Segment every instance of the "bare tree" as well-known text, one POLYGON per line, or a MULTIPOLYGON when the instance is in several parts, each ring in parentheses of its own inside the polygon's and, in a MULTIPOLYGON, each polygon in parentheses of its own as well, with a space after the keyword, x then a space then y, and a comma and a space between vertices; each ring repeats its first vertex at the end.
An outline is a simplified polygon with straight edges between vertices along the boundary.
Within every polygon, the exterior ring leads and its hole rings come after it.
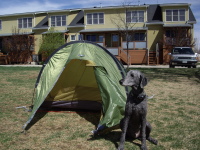
POLYGON ((186 47, 186 46, 190 47, 194 47, 195 43, 195 39, 194 41, 193 37, 191 33, 189 33, 189 28, 179 27, 174 27, 169 30, 166 30, 166 36, 164 40, 164 45, 172 45, 178 47, 186 47))
MULTIPOLYGON (((139 20, 139 18, 135 15, 137 15, 136 13, 132 13, 132 18, 130 14, 131 13, 130 9, 134 7, 130 4, 133 2, 125 1, 122 4, 122 9, 117 9, 116 12, 116 16, 111 16, 110 21, 117 27, 119 32, 123 38, 126 42, 127 57, 127 60, 128 60, 129 54, 129 42, 133 40, 133 35, 135 31, 135 25, 139 20), (137 20, 132 21, 133 18, 137 20)), ((127 65, 129 68, 128 61, 127 62, 127 65)))
POLYGON ((33 48, 34 44, 34 36, 29 34, 25 32, 22 32, 20 29, 14 28, 12 30, 12 36, 8 37, 5 39, 4 40, 4 46, 8 54, 8 59, 9 63, 27 63, 32 57, 33 48))
POLYGON ((200 40, 197 38, 195 38, 194 41, 195 41, 194 52, 200 54, 200 40))

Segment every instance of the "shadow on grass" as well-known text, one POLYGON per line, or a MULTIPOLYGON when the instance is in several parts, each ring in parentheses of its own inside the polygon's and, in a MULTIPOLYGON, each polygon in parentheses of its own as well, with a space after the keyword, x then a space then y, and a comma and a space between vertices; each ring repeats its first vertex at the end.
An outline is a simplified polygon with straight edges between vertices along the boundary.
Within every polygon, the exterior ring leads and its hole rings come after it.
POLYGON ((48 112, 58 112, 62 111, 67 112, 72 112, 76 113, 83 118, 94 125, 95 125, 96 129, 99 122, 101 116, 101 112, 100 111, 96 111, 80 110, 75 109, 61 108, 40 108, 36 113, 32 120, 27 126, 25 130, 29 130, 32 126, 45 116, 48 112))
POLYGON ((37 111, 35 115, 31 121, 27 126, 25 129, 25 130, 29 130, 32 126, 45 116, 48 112, 49 111, 37 111))
POLYGON ((91 123, 95 126, 96 129, 97 127, 98 126, 101 115, 101 112, 99 111, 88 111, 90 112, 86 111, 76 111, 77 114, 86 120, 91 123))
MULTIPOLYGON (((109 141, 113 143, 116 149, 118 148, 119 144, 118 144, 120 141, 121 131, 113 131, 109 132, 110 133, 99 135, 93 136, 92 135, 90 139, 87 139, 90 141, 103 139, 109 141)), ((128 142, 135 145, 136 146, 141 147, 141 144, 139 144, 130 139, 126 139, 126 142, 128 142)))

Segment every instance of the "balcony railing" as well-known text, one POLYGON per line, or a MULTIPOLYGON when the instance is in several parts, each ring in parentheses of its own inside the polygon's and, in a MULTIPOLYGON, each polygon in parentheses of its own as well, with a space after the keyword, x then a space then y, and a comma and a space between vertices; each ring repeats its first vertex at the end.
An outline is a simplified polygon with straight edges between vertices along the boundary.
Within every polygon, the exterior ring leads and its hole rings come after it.
MULTIPOLYGON (((146 41, 132 41, 128 42, 128 49, 146 49, 147 47, 146 41)), ((127 49, 127 42, 125 41, 122 42, 122 47, 123 49, 127 49)))

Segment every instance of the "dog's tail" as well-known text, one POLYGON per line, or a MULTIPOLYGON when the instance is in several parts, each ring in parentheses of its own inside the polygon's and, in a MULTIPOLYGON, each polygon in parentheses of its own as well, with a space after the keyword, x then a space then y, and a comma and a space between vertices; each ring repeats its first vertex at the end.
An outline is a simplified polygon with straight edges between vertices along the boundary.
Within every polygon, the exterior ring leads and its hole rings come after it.
POLYGON ((152 143, 156 145, 158 144, 158 141, 155 139, 151 137, 148 137, 147 140, 152 143))

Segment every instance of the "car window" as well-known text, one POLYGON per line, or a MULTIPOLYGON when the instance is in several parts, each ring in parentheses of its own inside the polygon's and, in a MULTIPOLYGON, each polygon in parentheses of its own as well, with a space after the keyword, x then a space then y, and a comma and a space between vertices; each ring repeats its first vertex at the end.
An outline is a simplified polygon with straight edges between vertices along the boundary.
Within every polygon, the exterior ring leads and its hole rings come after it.
POLYGON ((173 54, 194 54, 194 53, 191 48, 174 48, 173 50, 173 54))

